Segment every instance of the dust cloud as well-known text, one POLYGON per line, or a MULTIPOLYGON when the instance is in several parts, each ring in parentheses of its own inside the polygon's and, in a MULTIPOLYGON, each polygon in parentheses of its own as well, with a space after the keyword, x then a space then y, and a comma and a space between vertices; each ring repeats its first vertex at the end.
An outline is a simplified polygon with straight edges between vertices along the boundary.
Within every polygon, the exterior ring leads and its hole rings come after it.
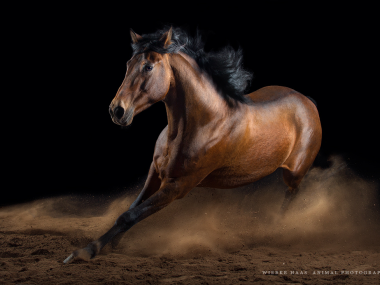
MULTIPOLYGON (((334 157, 332 166, 327 169, 312 168, 303 181, 297 197, 284 217, 279 214, 286 187, 279 172, 257 183, 236 189, 224 190, 204 188, 195 188, 186 196, 137 224, 124 235, 116 248, 107 245, 100 254, 106 254, 111 251, 132 256, 171 255, 181 257, 228 252, 262 246, 273 248, 300 248, 314 250, 321 248, 348 249, 376 246, 380 245, 379 213, 377 185, 356 176, 339 157, 334 157)), ((0 209, 0 231, 11 231, 28 234, 53 234, 67 237, 75 248, 84 247, 89 242, 96 239, 112 226, 117 217, 126 210, 136 197, 143 185, 137 185, 131 193, 114 197, 70 196, 47 199, 0 209)))

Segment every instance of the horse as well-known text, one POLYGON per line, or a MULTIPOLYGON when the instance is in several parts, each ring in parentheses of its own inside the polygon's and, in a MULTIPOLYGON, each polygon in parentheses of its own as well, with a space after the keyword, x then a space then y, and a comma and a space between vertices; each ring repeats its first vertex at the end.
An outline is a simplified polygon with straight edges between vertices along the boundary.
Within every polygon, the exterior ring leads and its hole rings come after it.
POLYGON ((287 187, 283 204, 280 210, 284 213, 297 193, 299 184, 310 168, 320 148, 322 135, 321 123, 316 105, 312 99, 290 88, 278 86, 267 86, 247 95, 243 95, 252 77, 252 73, 243 68, 242 63, 243 54, 241 48, 236 50, 229 46, 215 52, 205 52, 203 48, 204 44, 199 33, 194 38, 182 28, 166 27, 151 34, 138 35, 131 29, 133 55, 127 63, 127 71, 124 79, 109 107, 109 112, 114 123, 124 127, 131 124, 135 116, 157 102, 163 101, 166 109, 168 124, 163 130, 156 141, 153 158, 144 187, 129 209, 118 217, 112 228, 97 240, 90 243, 84 248, 74 251, 63 263, 67 263, 78 257, 84 259, 93 259, 106 244, 116 236, 124 233, 137 223, 167 206, 175 200, 183 198, 191 190, 196 187, 204 187, 228 189, 243 186, 258 180, 272 173, 278 168, 283 168, 283 179, 287 187))

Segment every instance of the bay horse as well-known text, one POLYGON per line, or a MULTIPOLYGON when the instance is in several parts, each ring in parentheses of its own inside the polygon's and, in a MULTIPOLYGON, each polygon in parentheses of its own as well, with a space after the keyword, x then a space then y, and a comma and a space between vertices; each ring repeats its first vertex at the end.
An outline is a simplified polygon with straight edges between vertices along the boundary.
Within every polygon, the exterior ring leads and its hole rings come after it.
POLYGON ((166 108, 168 123, 157 139, 152 163, 144 186, 140 194, 127 211, 120 215, 111 229, 97 240, 90 243, 84 248, 75 251, 63 262, 68 263, 76 257, 87 259, 95 257, 103 247, 117 235, 126 231, 140 221, 167 206, 176 199, 181 199, 195 187, 234 188, 254 182, 272 173, 278 168, 283 168, 283 180, 288 187, 282 207, 283 213, 297 192, 299 184, 312 164, 320 148, 322 132, 319 115, 315 104, 311 99, 290 88, 278 86, 268 86, 249 94, 243 95, 253 75, 242 67, 242 49, 236 50, 228 46, 220 51, 205 53, 200 36, 191 37, 184 29, 171 27, 153 33, 140 36, 131 30, 133 57, 128 61, 125 78, 110 105, 109 110, 113 122, 121 126, 131 125, 134 117, 158 101, 163 101, 166 108))

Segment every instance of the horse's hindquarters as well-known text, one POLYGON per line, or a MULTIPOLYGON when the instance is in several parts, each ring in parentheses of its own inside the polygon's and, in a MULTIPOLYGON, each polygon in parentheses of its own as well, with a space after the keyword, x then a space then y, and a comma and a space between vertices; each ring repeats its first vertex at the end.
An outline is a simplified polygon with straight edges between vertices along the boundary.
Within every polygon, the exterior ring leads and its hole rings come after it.
POLYGON ((284 182, 289 186, 298 185, 312 164, 319 150, 321 143, 321 127, 318 112, 315 106, 310 100, 300 93, 294 91, 278 97, 272 101, 264 101, 255 105, 247 112, 242 117, 241 123, 237 124, 234 132, 230 133, 228 139, 228 146, 225 150, 228 154, 224 156, 224 160, 219 168, 213 171, 203 180, 199 186, 222 188, 234 188, 254 182, 270 174, 280 167, 285 168, 291 179, 284 182))

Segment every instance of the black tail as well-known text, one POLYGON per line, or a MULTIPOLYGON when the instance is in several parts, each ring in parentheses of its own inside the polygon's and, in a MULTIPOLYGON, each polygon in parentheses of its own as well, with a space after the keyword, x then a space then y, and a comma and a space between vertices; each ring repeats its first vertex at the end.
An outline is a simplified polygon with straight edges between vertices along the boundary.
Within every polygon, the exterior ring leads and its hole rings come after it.
POLYGON ((312 101, 317 108, 317 104, 315 100, 309 96, 305 96, 312 101))

